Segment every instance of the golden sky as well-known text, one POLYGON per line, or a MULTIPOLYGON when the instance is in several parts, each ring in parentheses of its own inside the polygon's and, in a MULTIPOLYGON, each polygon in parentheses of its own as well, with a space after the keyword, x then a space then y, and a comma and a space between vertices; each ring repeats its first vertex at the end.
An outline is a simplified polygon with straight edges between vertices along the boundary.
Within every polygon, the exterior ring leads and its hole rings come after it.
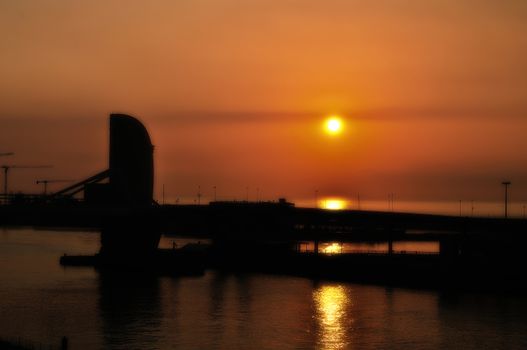
POLYGON ((521 0, 486 1, 482 0, 374 1, 322 0, 47 1, 0 1, 0 152, 15 151, 15 157, 0 159, 0 163, 27 164, 54 164, 54 169, 12 172, 12 190, 39 190, 33 181, 40 177, 81 179, 107 166, 107 115, 112 112, 130 113, 145 122, 156 146, 157 194, 163 183, 171 197, 193 197, 200 185, 210 197, 214 185, 221 196, 243 199, 248 186, 253 198, 257 187, 265 199, 281 195, 300 200, 312 197, 315 190, 326 196, 385 198, 389 192, 409 200, 500 200, 500 181, 505 178, 513 180, 514 200, 527 201, 527 2, 521 0), (336 113, 342 116, 346 128, 334 138, 322 132, 324 117, 336 113))

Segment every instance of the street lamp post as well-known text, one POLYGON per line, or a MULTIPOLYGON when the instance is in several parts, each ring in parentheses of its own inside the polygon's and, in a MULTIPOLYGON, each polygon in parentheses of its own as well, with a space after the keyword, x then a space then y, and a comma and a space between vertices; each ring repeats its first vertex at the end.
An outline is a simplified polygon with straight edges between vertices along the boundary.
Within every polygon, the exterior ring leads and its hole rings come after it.
POLYGON ((509 181, 503 181, 502 184, 503 185, 505 190, 504 193, 505 194, 504 199, 504 217, 507 218, 508 218, 508 188, 511 184, 511 182, 509 181))

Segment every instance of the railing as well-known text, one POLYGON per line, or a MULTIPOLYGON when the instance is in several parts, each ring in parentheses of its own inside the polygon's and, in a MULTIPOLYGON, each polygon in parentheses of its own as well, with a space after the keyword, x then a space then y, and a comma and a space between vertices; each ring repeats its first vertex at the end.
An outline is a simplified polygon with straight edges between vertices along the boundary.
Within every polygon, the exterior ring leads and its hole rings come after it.
POLYGON ((61 346, 54 346, 46 344, 39 342, 30 341, 30 340, 19 337, 2 337, 0 340, 0 349, 19 350, 67 350, 67 339, 65 343, 63 339, 61 346))
MULTIPOLYGON (((346 255, 350 254, 361 255, 377 255, 375 256, 389 255, 390 253, 388 251, 368 250, 342 250, 344 251, 335 252, 331 253, 320 251, 319 250, 319 254, 324 255, 346 255)), ((438 255, 441 253, 437 252, 415 251, 410 251, 403 250, 399 251, 393 251, 391 254, 394 255, 425 255, 423 256, 432 255, 438 255)), ((298 250, 298 252, 303 253, 314 253, 314 250, 298 250)))
POLYGON ((51 202, 55 203, 59 203, 63 202, 68 203, 76 203, 81 202, 77 199, 65 196, 61 197, 50 197, 49 195, 37 194, 9 193, 11 194, 0 194, 0 204, 6 205, 21 204, 47 204, 51 202))

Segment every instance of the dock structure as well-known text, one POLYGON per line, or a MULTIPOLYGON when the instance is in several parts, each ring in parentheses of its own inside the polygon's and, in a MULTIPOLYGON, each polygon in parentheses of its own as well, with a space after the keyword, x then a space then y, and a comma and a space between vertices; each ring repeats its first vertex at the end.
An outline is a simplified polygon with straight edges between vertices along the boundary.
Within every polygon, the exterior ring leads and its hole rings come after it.
POLYGON ((399 281, 444 285, 450 283, 484 283, 490 275, 493 279, 523 286, 527 285, 522 268, 527 262, 527 256, 524 252, 527 245, 527 221, 516 219, 498 219, 352 210, 334 211, 316 208, 299 208, 284 199, 273 202, 239 202, 215 201, 205 205, 160 205, 153 201, 153 147, 147 130, 139 120, 127 115, 111 114, 110 122, 109 168, 52 194, 44 196, 21 196, 9 198, 11 204, 0 206, 0 225, 51 227, 73 227, 98 229, 101 233, 101 248, 98 255, 91 257, 61 257, 63 264, 77 265, 116 266, 130 265, 152 269, 184 272, 201 270, 207 266, 232 269, 246 269, 338 278, 358 278, 362 280, 399 281), (388 250, 382 254, 354 253, 322 254, 319 246, 331 242, 343 243, 358 242, 387 242, 388 250), (162 231, 166 234, 207 238, 213 242, 210 246, 201 246, 199 250, 182 250, 162 251, 157 249, 162 231), (432 254, 394 253, 393 243, 405 242, 427 241, 439 243, 439 252, 432 254), (312 242, 314 249, 310 252, 301 252, 296 248, 303 242, 312 242))
POLYGON ((160 237, 158 221, 155 216, 153 194, 154 169, 153 162, 153 147, 148 132, 142 123, 134 117, 121 114, 111 114, 109 120, 110 135, 109 146, 109 165, 107 169, 58 191, 47 197, 46 206, 51 207, 55 206, 69 208, 74 211, 68 214, 75 216, 75 209, 82 216, 88 213, 81 221, 90 222, 101 230, 101 245, 100 256, 112 263, 125 260, 136 261, 149 258, 156 251, 160 237), (74 200, 74 196, 82 193, 82 200, 78 202, 74 200))

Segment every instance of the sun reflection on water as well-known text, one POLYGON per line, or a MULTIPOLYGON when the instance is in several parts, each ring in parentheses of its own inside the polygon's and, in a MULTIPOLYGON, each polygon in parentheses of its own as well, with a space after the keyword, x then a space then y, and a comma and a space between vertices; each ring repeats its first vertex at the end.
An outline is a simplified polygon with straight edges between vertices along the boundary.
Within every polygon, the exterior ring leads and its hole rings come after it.
POLYGON ((347 324, 349 320, 347 313, 347 308, 350 302, 346 293, 346 289, 342 286, 339 285, 335 286, 323 286, 314 291, 313 297, 315 302, 317 312, 316 316, 319 327, 319 335, 318 344, 321 349, 345 349, 349 344, 347 337, 347 324))
POLYGON ((342 245, 338 243, 332 243, 322 249, 323 253, 328 254, 338 254, 342 253, 342 245))

